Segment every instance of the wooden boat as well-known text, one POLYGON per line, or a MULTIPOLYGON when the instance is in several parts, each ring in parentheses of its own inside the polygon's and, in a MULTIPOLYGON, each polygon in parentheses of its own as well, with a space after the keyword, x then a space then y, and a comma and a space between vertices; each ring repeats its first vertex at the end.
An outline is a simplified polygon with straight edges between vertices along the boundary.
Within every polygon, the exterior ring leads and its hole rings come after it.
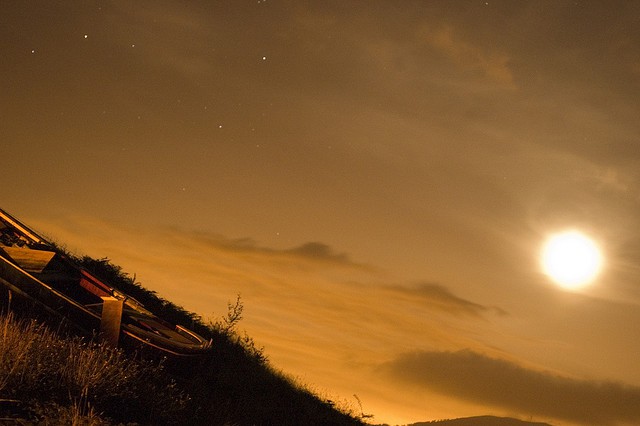
POLYGON ((12 292, 36 303, 52 314, 61 315, 79 328, 94 333, 104 330, 103 312, 106 300, 119 302, 121 313, 119 320, 119 339, 124 339, 154 348, 164 353, 175 355, 196 355, 207 351, 211 347, 211 342, 182 326, 171 324, 155 315, 133 298, 102 281, 83 268, 73 262, 50 243, 6 212, 0 209, 0 285, 12 292))

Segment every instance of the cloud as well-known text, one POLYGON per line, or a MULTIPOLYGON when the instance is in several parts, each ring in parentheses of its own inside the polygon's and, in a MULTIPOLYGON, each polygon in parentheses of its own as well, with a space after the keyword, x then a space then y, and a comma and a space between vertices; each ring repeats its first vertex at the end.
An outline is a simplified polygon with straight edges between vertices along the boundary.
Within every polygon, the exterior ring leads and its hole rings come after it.
POLYGON ((472 70, 479 70, 487 77, 497 82, 505 84, 509 86, 513 85, 513 75, 511 70, 508 65, 509 61, 509 57, 505 54, 486 50, 464 40, 456 34, 450 26, 445 26, 436 31, 426 33, 427 40, 430 45, 442 52, 461 67, 472 70))
MULTIPOLYGON (((167 240, 178 239, 193 252, 209 253, 205 258, 209 267, 222 252, 228 254, 239 265, 248 261, 263 265, 269 265, 269 275, 274 276, 287 274, 291 277, 291 268, 299 269, 311 265, 316 267, 319 275, 327 266, 345 268, 345 275, 330 278, 331 282, 343 291, 358 293, 363 295, 373 293, 384 296, 390 303, 405 302, 421 306, 426 310, 443 312, 456 316, 480 317, 488 313, 507 314, 503 309, 487 306, 470 301, 456 295, 443 285, 427 282, 413 284, 385 282, 384 272, 375 266, 359 263, 352 260, 347 253, 337 251, 328 244, 316 241, 303 243, 291 248, 279 249, 260 245, 251 238, 230 239, 220 235, 204 233, 187 232, 176 229, 167 230, 167 240), (347 270, 357 271, 365 274, 355 277, 347 274, 347 270), (197 248, 202 245, 204 250, 197 248)), ((306 281, 310 277, 305 275, 302 279, 306 281)), ((308 270, 308 274, 315 273, 308 270)), ((283 281, 279 280, 281 286, 283 281)), ((264 269, 259 270, 264 273, 264 269)))
POLYGON ((270 258, 275 259, 295 257, 299 260, 316 263, 318 262, 325 263, 329 262, 335 265, 341 265, 350 267, 363 268, 367 269, 367 266, 353 262, 346 253, 341 253, 337 252, 329 245, 325 243, 316 241, 307 242, 291 248, 280 249, 261 246, 254 240, 250 238, 246 238, 230 239, 221 235, 213 234, 188 232, 175 229, 170 231, 170 238, 183 237, 184 244, 196 244, 203 243, 213 249, 220 250, 231 253, 243 254, 260 255, 265 259, 270 258))
POLYGON ((287 252, 311 259, 334 261, 342 263, 345 262, 349 262, 347 255, 343 253, 335 253, 333 249, 326 244, 318 242, 309 242, 289 250, 287 252))
POLYGON ((132 48, 137 47, 136 54, 143 55, 147 65, 157 65, 156 72, 165 67, 174 71, 186 79, 191 79, 204 76, 210 70, 209 61, 206 55, 202 55, 202 45, 208 34, 207 24, 201 12, 190 8, 180 7, 168 3, 160 4, 152 2, 133 4, 126 2, 113 2, 105 11, 110 31, 109 40, 123 48, 132 48))
POLYGON ((405 354, 384 365, 383 369, 401 382, 413 385, 472 402, 531 414, 587 424, 612 425, 629 423, 636 424, 640 423, 640 387, 626 385, 619 383, 584 380, 562 376, 546 371, 533 370, 509 361, 493 358, 468 350, 454 352, 417 352, 405 354))
POLYGON ((449 313, 459 315, 467 315, 477 317, 490 311, 502 315, 506 315, 505 311, 499 308, 486 306, 458 297, 445 287, 441 285, 432 283, 421 283, 414 287, 398 286, 390 286, 387 288, 398 295, 404 295, 410 298, 420 300, 428 306, 432 308, 448 312, 449 313))

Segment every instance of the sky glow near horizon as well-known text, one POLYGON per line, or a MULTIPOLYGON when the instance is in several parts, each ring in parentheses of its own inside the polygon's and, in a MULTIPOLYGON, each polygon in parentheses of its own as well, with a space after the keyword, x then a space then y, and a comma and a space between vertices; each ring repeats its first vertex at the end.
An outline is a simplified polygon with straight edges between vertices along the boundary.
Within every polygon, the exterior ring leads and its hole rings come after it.
POLYGON ((640 120, 640 2, 387 1, 354 2, 256 1, 129 2, 117 0, 76 3, 24 2, 3 5, 0 14, 3 174, 0 206, 35 229, 79 253, 110 258, 162 296, 206 317, 222 314, 239 293, 246 309, 242 326, 264 350, 274 366, 337 400, 358 398, 376 422, 394 424, 485 414, 508 415, 565 425, 640 424, 640 330, 640 217, 640 120), (596 241, 606 260, 591 284, 570 292, 560 288, 542 271, 540 250, 548 235, 560 229, 577 229, 596 241))

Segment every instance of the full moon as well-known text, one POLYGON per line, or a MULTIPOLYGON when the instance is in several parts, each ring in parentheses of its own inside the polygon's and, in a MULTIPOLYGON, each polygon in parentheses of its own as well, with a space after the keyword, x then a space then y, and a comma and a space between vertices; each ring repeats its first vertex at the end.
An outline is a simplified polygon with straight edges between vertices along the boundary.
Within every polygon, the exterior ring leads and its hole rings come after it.
POLYGON ((578 289, 591 283, 599 273, 603 262, 602 255, 597 245, 592 239, 577 231, 566 231, 551 236, 546 242, 542 251, 542 265, 544 273, 561 287, 570 290, 578 289))

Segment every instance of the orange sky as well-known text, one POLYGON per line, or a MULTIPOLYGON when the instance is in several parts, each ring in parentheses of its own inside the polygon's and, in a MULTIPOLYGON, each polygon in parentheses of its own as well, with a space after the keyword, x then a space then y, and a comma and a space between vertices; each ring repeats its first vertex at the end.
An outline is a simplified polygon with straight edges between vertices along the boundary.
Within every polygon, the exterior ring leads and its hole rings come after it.
POLYGON ((335 399, 354 405, 355 393, 376 422, 404 423, 479 414, 509 415, 559 424, 636 424, 640 422, 639 260, 640 152, 636 147, 640 128, 640 4, 635 2, 385 1, 322 2, 257 1, 23 2, 3 6, 0 15, 0 72, 3 162, 2 208, 74 251, 111 259, 159 294, 206 317, 221 315, 239 293, 245 306, 244 328, 265 350, 273 365, 335 399), (604 249, 605 269, 593 285, 576 293, 561 290, 540 272, 539 249, 549 233, 575 227, 592 235, 604 249))

